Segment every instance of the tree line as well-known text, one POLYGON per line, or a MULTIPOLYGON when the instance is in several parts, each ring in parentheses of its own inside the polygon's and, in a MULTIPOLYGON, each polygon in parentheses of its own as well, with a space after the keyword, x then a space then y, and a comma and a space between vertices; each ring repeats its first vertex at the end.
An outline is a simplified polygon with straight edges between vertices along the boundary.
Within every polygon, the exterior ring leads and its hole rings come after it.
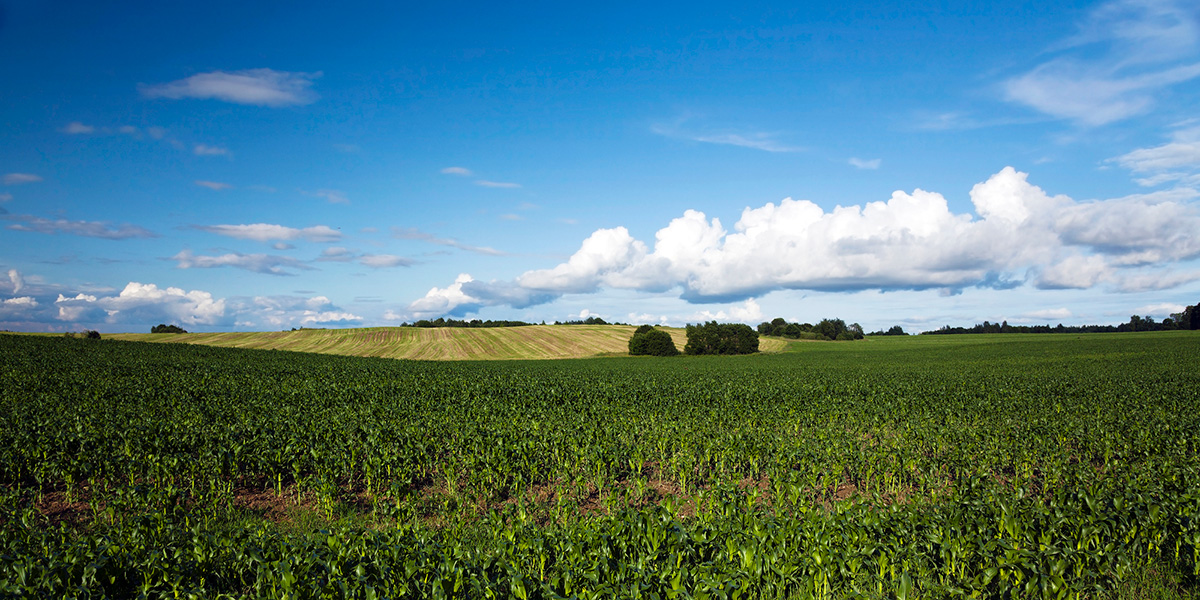
POLYGON ((1151 316, 1132 315, 1127 322, 1117 325, 1093 325, 1065 326, 1061 323, 1056 326, 1044 325, 1012 325, 1005 321, 998 323, 991 323, 987 321, 969 328, 963 327, 953 327, 946 325, 939 329, 923 332, 923 335, 1008 333, 1100 333, 1181 330, 1200 330, 1200 302, 1196 305, 1188 306, 1181 312, 1172 314, 1161 321, 1157 321, 1151 316))
POLYGON ((776 318, 771 321, 761 323, 756 327, 759 335, 791 338, 792 339, 829 340, 849 341, 862 339, 865 335, 861 326, 857 322, 847 325, 843 319, 823 319, 815 325, 807 323, 790 323, 782 318, 776 318))

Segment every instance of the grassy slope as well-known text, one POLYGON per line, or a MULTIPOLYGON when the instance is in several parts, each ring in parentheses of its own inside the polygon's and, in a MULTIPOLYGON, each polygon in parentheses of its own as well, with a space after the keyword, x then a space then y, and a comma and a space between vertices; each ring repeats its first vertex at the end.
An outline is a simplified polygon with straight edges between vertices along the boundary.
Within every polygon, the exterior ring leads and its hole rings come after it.
MULTIPOLYGON (((634 328, 629 326, 596 325, 549 326, 540 325, 512 328, 372 328, 305 330, 278 332, 246 332, 167 334, 105 334, 104 338, 134 341, 190 343, 227 347, 282 350, 358 356, 431 360, 493 360, 578 358, 627 353, 627 345, 634 328)), ((782 340, 760 339, 760 350, 767 352, 782 351, 788 343, 782 340)), ((662 328, 672 335, 677 347, 682 349, 686 343, 686 331, 676 328, 662 328)))

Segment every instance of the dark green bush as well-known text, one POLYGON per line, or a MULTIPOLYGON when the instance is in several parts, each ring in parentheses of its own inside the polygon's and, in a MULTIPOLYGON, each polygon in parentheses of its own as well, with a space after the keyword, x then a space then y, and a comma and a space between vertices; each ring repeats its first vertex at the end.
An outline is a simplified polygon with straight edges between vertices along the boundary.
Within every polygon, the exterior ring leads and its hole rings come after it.
POLYGON ((667 332, 656 329, 650 326, 641 326, 631 338, 629 344, 629 354, 634 355, 667 356, 675 356, 680 353, 675 345, 671 336, 667 332), (642 327, 647 327, 648 331, 642 331, 642 327))
POLYGON ((702 325, 687 325, 688 342, 685 346, 684 352, 690 355, 711 354, 749 354, 758 352, 759 336, 755 330, 744 324, 723 324, 712 321, 702 325))

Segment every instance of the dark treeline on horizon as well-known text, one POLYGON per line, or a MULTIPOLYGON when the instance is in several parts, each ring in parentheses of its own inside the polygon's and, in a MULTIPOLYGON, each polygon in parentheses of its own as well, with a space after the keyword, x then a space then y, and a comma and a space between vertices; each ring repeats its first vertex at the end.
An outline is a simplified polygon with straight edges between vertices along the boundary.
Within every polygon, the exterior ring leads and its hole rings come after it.
POLYGON ((922 335, 961 334, 1026 333, 1093 333, 1186 330, 1200 330, 1200 305, 1187 306, 1183 312, 1173 314, 1159 322, 1150 316, 1132 315, 1128 322, 1117 325, 1093 325, 1065 326, 1060 323, 1056 326, 1044 325, 1011 325, 1004 321, 1000 323, 991 323, 987 321, 969 328, 945 325, 940 329, 922 332, 922 335))
POLYGON ((460 328, 486 328, 530 326, 534 324, 521 321, 509 320, 489 320, 485 321, 477 319, 468 321, 463 320, 439 318, 435 320, 419 320, 412 323, 402 323, 400 327, 437 328, 441 327, 460 328))

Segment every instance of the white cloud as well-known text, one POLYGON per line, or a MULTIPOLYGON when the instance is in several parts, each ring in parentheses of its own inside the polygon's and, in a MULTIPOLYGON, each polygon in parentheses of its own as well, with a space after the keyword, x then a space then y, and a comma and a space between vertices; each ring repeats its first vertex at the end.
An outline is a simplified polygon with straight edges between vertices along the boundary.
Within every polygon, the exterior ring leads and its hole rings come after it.
POLYGON ((12 285, 11 293, 15 295, 21 291, 24 287, 24 281, 19 271, 15 269, 10 269, 8 272, 8 276, 12 285))
POLYGON ((323 198, 331 203, 336 203, 347 204, 350 202, 344 191, 330 189, 320 189, 308 194, 315 197, 323 198))
POLYGON ((435 287, 429 290, 424 297, 413 302, 407 309, 416 319, 449 314, 463 307, 481 306, 481 301, 463 292, 463 285, 474 281, 471 275, 463 273, 457 276, 453 284, 444 288, 435 287))
POLYGON ((64 127, 61 131, 68 134, 90 134, 95 132, 96 127, 84 124, 78 121, 73 121, 64 127))
POLYGON ((1200 62, 1196 62, 1200 30, 1195 9, 1188 3, 1169 0, 1114 0, 1094 9, 1078 34, 1052 49, 1061 53, 1024 74, 1006 81, 1003 86, 1007 100, 1024 104, 1044 113, 1088 125, 1102 125, 1149 111, 1162 90, 1200 76, 1200 62))
POLYGON ((230 155, 230 151, 226 148, 201 144, 196 144, 193 150, 195 155, 202 156, 225 156, 230 155))
POLYGON ((804 149, 787 145, 779 141, 776 133, 757 131, 753 132, 739 131, 727 131, 698 133, 686 127, 687 122, 693 119, 690 115, 685 115, 672 122, 655 124, 650 128, 653 133, 667 137, 705 143, 734 146, 776 153, 797 152, 804 149))
POLYGON ((525 219, 522 216, 514 213, 505 213, 498 216, 499 219, 509 221, 520 221, 525 219))
POLYGON ((129 224, 122 224, 114 226, 107 222, 73 221, 62 219, 53 220, 27 215, 4 215, 3 219, 17 222, 7 227, 11 230, 40 233, 52 235, 57 234, 63 234, 114 240, 159 237, 154 233, 141 227, 129 224))
POLYGON ((362 321, 362 317, 342 310, 332 304, 329 298, 323 296, 305 297, 289 296, 258 296, 247 302, 240 302, 234 307, 238 314, 245 316, 249 315, 274 327, 286 327, 298 325, 343 324, 362 321))
POLYGON ((320 225, 303 228, 294 228, 276 224, 256 223, 257 224, 193 226, 194 229, 238 239, 245 239, 263 242, 279 240, 302 240, 315 243, 339 241, 342 237, 341 232, 324 225, 320 225))
POLYGON ((877 170, 881 165, 882 159, 873 159, 867 160, 853 157, 848 160, 849 164, 859 169, 868 170, 877 170))
POLYGON ((478 180, 473 183, 482 187, 494 188, 513 189, 523 187, 519 184, 510 182, 500 182, 485 180, 478 180))
POLYGON ((412 266, 413 260, 400 256, 385 254, 365 254, 359 258, 359 262, 365 266, 373 268, 388 268, 400 266, 412 266))
POLYGON ((464 167, 453 166, 451 167, 447 167, 440 170, 441 174, 464 176, 471 176, 474 174, 471 170, 464 167))
POLYGON ((1090 288, 1110 274, 1111 270, 1102 257, 1094 255, 1089 256, 1075 255, 1066 258, 1043 271, 1037 282, 1037 286, 1042 289, 1085 289, 1090 288))
POLYGON ((220 191, 234 187, 227 183, 203 180, 195 180, 195 185, 207 188, 216 191, 220 191))
POLYGON ((23 173, 8 173, 3 176, 3 183, 6 185, 19 185, 44 181, 42 177, 35 174, 23 173))
POLYGON ((1033 311, 1023 314, 1019 318, 1025 320, 1062 320, 1071 318, 1073 315, 1072 311, 1066 308, 1058 308, 1056 309, 1046 309, 1033 311))
POLYGON ((13 197, 12 194, 8 193, 0 193, 0 203, 11 201, 13 197))
POLYGON ((138 86, 145 97, 176 99, 191 98, 214 99, 240 104, 274 107, 311 104, 319 97, 310 89, 314 80, 320 77, 321 73, 288 72, 262 68, 230 72, 219 71, 197 74, 187 78, 162 84, 138 86))
POLYGON ((156 285, 131 282, 116 296, 101 297, 80 293, 70 299, 60 294, 55 303, 59 310, 58 319, 64 321, 95 321, 102 319, 109 323, 152 323, 165 321, 188 325, 203 324, 217 324, 225 315, 225 300, 214 298, 209 292, 198 290, 187 291, 174 287, 160 288, 156 285))
POLYGON ((1172 134, 1172 141, 1156 147, 1140 148, 1110 160, 1136 173, 1148 175, 1134 180, 1141 185, 1151 187, 1174 181, 1183 186, 1200 185, 1200 127, 1191 126, 1179 129, 1172 134))
POLYGON ((719 309, 715 312, 708 310, 699 311, 685 320, 689 322, 694 321, 710 321, 750 323, 761 322, 764 316, 760 307, 752 297, 739 305, 730 306, 728 311, 719 309))
POLYGON ((485 246, 475 246, 466 244, 458 241, 452 238, 441 238, 437 237, 432 234, 421 231, 415 228, 392 228, 392 237, 398 239, 424 241, 433 244, 446 246, 480 254, 495 256, 505 256, 507 253, 485 246))
POLYGON ((344 247, 330 247, 323 250, 320 255, 316 260, 324 262, 349 262, 355 258, 355 254, 344 247))
MULTIPOLYGON (((444 289, 435 288, 409 308, 424 314, 499 305, 522 307, 570 294, 592 293, 603 288, 658 292, 678 290, 684 299, 694 302, 745 301, 774 290, 814 290, 821 291, 942 289, 951 294, 968 287, 1012 288, 1028 281, 1041 288, 1083 289, 1110 282, 1118 291, 1138 283, 1129 278, 1153 265, 1168 270, 1156 279, 1171 282, 1170 265, 1200 257, 1200 212, 1176 192, 1079 203, 1065 196, 1052 196, 1027 181, 1027 175, 1007 167, 970 190, 975 213, 953 213, 942 195, 922 190, 893 193, 889 200, 826 210, 810 201, 789 199, 744 210, 731 231, 699 211, 689 210, 656 233, 653 247, 632 237, 625 227, 596 230, 568 260, 554 267, 526 272, 511 282, 480 282, 468 278, 444 289)), ((753 306, 735 316, 749 321, 753 306)))
POLYGON ((233 267, 258 273, 276 275, 295 275, 290 269, 303 270, 313 270, 313 268, 296 259, 290 257, 260 254, 229 253, 218 256, 195 255, 189 250, 183 250, 170 258, 177 262, 177 269, 233 267))
POLYGON ((1148 305, 1135 309, 1134 314, 1145 316, 1167 317, 1171 315, 1183 312, 1187 308, 1183 305, 1175 303, 1157 303, 1148 305))

